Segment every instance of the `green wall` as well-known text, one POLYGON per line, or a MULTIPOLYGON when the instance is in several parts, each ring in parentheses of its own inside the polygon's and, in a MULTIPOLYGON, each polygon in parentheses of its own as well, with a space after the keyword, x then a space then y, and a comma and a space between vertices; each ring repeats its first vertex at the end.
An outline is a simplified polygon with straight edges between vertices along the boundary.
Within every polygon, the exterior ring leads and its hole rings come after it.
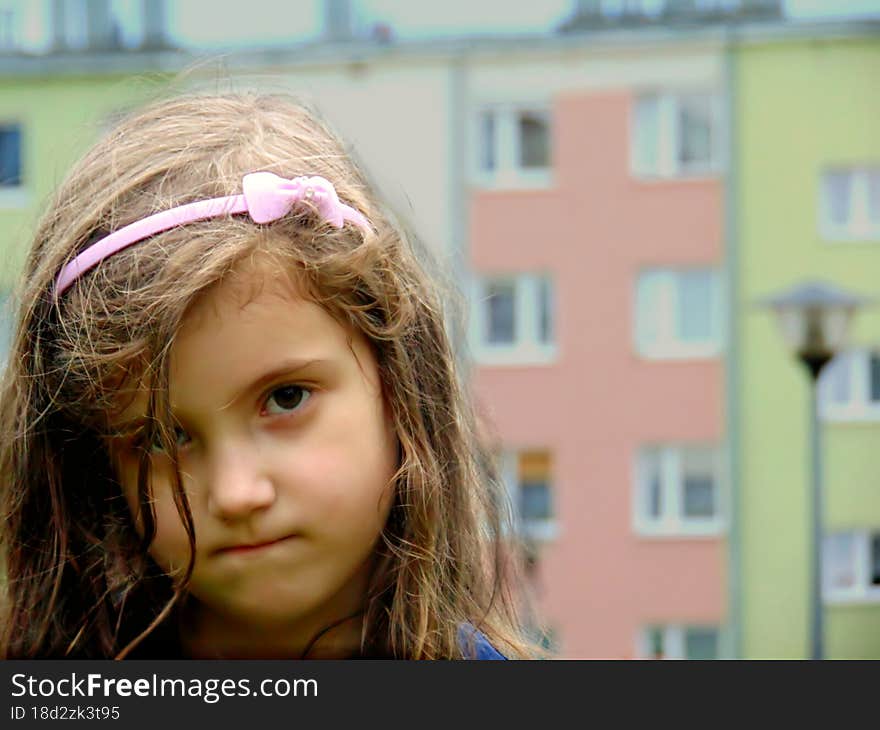
POLYGON ((49 196, 73 163, 103 132, 114 115, 161 92, 166 80, 161 76, 126 77, 110 74, 90 77, 24 77, 0 79, 0 122, 21 122, 23 140, 22 168, 25 205, 0 196, 0 288, 7 289, 19 268, 36 224, 49 196))
MULTIPOLYGON (((825 164, 880 163, 880 93, 880 39, 828 39, 744 45, 736 55, 737 102, 734 121, 737 171, 739 289, 733 303, 739 310, 740 372, 742 654, 746 657, 798 658, 808 656, 809 530, 808 376, 783 348, 771 314, 754 306, 757 299, 808 279, 823 279, 880 300, 880 242, 829 243, 821 239, 818 220, 820 174, 825 164)), ((827 424, 824 428, 826 524, 829 528, 880 527, 880 422, 865 424, 827 424)), ((826 611, 826 656, 880 657, 880 603, 857 606, 829 606, 826 611)), ((880 347, 880 307, 861 313, 852 336, 854 345, 880 347)))

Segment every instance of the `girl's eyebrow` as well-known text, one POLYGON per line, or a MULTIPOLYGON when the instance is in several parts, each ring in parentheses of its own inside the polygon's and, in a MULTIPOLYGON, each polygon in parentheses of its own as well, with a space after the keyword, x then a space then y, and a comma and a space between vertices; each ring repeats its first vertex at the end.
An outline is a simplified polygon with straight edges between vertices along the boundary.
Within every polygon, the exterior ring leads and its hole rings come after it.
MULTIPOLYGON (((291 376, 300 371, 312 366, 330 364, 332 360, 316 358, 305 359, 296 358, 284 360, 275 367, 260 376, 237 392, 235 396, 221 408, 224 409, 229 408, 247 394, 259 390, 272 381, 286 375, 291 376)), ((112 436, 123 436, 131 435, 141 430, 148 421, 146 414, 138 413, 127 418, 116 420, 111 423, 112 436)))
POLYGON ((272 381, 286 375, 291 376, 300 371, 312 366, 330 364, 331 360, 315 358, 313 359, 293 359, 285 360, 238 391, 228 403, 224 405, 222 409, 229 408, 249 393, 259 390, 272 381))

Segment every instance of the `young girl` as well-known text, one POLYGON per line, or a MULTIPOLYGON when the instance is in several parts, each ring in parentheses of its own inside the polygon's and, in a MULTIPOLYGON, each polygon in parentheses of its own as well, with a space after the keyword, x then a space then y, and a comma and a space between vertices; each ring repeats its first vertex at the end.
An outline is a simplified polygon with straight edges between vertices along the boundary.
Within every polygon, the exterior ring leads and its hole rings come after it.
POLYGON ((512 587, 510 532, 501 521, 502 498, 475 433, 473 413, 456 375, 439 295, 417 262, 412 249, 337 139, 300 105, 276 96, 222 95, 180 98, 156 104, 123 123, 88 153, 62 185, 37 231, 19 290, 20 313, 0 398, 5 595, 2 602, 0 653, 7 658, 80 657, 308 658, 387 657, 414 659, 526 657, 532 653, 518 620, 520 596, 512 587))

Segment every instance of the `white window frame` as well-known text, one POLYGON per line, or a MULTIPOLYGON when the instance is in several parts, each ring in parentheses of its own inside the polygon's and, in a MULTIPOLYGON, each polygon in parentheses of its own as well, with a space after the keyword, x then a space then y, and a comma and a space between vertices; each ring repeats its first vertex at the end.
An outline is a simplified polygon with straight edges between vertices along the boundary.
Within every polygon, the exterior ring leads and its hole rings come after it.
POLYGON ((854 241, 875 242, 880 240, 880 219, 874 222, 870 221, 869 198, 869 173, 880 173, 880 164, 846 167, 830 167, 822 171, 819 182, 819 227, 823 239, 831 242, 854 241), (849 207, 850 218, 844 225, 834 224, 831 214, 831 197, 828 193, 827 176, 836 173, 845 173, 851 175, 849 207))
POLYGON ((471 315, 471 341, 472 353, 477 364, 494 366, 551 365, 557 361, 558 322, 554 276, 543 273, 517 273, 519 274, 478 275, 474 276, 471 315), (514 343, 495 344, 484 341, 488 322, 486 302, 488 283, 495 282, 513 282, 515 286, 514 313, 514 343), (551 342, 545 343, 540 341, 540 317, 539 306, 540 282, 543 278, 550 282, 550 298, 551 342))
POLYGON ((861 529, 846 531, 840 531, 854 536, 854 555, 853 566, 856 577, 856 585, 849 589, 832 588, 828 583, 829 573, 826 567, 829 561, 827 540, 823 540, 822 552, 823 570, 823 584, 822 589, 824 602, 836 605, 866 603, 880 603, 880 586, 874 586, 869 583, 869 573, 871 566, 870 543, 873 535, 880 535, 880 528, 874 529, 861 529))
MULTIPOLYGON (((520 493, 519 466, 518 462, 520 453, 529 449, 503 451, 501 462, 501 475, 508 494, 513 511, 516 531, 521 535, 536 542, 548 542, 557 539, 559 535, 559 526, 554 505, 554 518, 542 520, 533 519, 525 521, 521 520, 519 515, 520 493)), ((552 480, 549 485, 551 492, 551 501, 555 504, 555 494, 552 480)))
POLYGON ((472 181, 477 187, 491 189, 546 189, 553 185, 553 153, 554 143, 551 111, 548 104, 508 103, 481 105, 474 116, 471 133, 472 141, 470 158, 472 181), (545 116, 548 128, 549 161, 547 167, 535 168, 524 168, 519 165, 521 140, 517 130, 518 115, 528 113, 545 116), (492 114, 495 119, 495 170, 484 170, 481 163, 483 155, 483 119, 485 114, 492 114))
POLYGON ((697 269, 645 269, 638 272, 635 283, 633 314, 634 320, 633 327, 636 353, 643 358, 653 360, 685 360, 718 358, 723 350, 723 281, 719 271, 711 267, 697 269), (680 275, 689 271, 708 271, 712 276, 713 293, 712 300, 712 320, 715 324, 715 331, 709 339, 699 342, 689 342, 681 339, 677 333, 678 298, 681 294, 680 275), (657 277, 660 286, 659 319, 660 336, 658 342, 650 342, 643 336, 644 326, 640 319, 640 289, 643 279, 648 276, 657 277))
POLYGON ((642 626, 636 634, 636 654, 638 659, 654 659, 650 652, 651 644, 649 635, 652 628, 661 628, 663 632, 664 653, 663 660, 685 660, 686 634, 688 629, 701 630, 710 629, 715 631, 717 635, 717 660, 723 657, 724 638, 722 627, 716 624, 667 624, 658 623, 642 626))
POLYGON ((646 445, 636 451, 633 464, 632 517, 633 531, 639 536, 653 538, 713 538, 721 536, 726 528, 726 490, 724 486, 724 466, 721 451, 718 447, 710 444, 677 444, 673 445, 646 445), (715 515, 709 518, 688 517, 684 515, 684 494, 683 463, 684 450, 705 449, 713 453, 715 470, 715 515), (650 494, 650 471, 646 457, 648 451, 659 451, 662 492, 661 497, 661 516, 657 518, 651 517, 648 505, 650 494))
POLYGON ((707 88, 669 90, 645 89, 634 95, 630 113, 630 173, 634 178, 647 181, 654 180, 715 178, 721 174, 725 166, 723 136, 723 116, 721 112, 721 97, 717 91, 707 88), (680 162, 678 152, 681 141, 679 106, 684 97, 708 95, 710 99, 710 159, 708 163, 684 167, 680 162), (657 141, 658 153, 656 170, 643 166, 638 153, 639 128, 638 109, 640 98, 656 96, 658 107, 657 141))
POLYGON ((819 385, 820 409, 824 420, 830 422, 871 422, 880 421, 880 401, 872 402, 869 397, 870 393, 870 355, 875 354, 880 355, 870 350, 848 350, 835 358, 826 368, 821 376, 819 385), (833 384, 832 377, 837 375, 839 369, 843 369, 849 382, 849 400, 843 403, 833 402, 832 397, 833 384))

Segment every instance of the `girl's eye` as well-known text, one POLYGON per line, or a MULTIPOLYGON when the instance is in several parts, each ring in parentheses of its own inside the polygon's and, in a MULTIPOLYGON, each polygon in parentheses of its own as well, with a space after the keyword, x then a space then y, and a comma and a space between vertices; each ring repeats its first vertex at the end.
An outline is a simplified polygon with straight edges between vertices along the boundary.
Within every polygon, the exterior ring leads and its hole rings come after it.
MULTIPOLYGON (((175 427, 175 438, 178 449, 183 449, 188 443, 191 437, 181 427, 175 427)), ((166 453, 161 443, 161 441, 158 436, 150 446, 150 452, 156 454, 164 454, 166 453)))
POLYGON ((267 398, 265 408, 268 413, 272 415, 288 414, 296 410, 310 397, 311 392, 299 386, 292 385, 288 385, 276 389, 271 392, 267 398))

